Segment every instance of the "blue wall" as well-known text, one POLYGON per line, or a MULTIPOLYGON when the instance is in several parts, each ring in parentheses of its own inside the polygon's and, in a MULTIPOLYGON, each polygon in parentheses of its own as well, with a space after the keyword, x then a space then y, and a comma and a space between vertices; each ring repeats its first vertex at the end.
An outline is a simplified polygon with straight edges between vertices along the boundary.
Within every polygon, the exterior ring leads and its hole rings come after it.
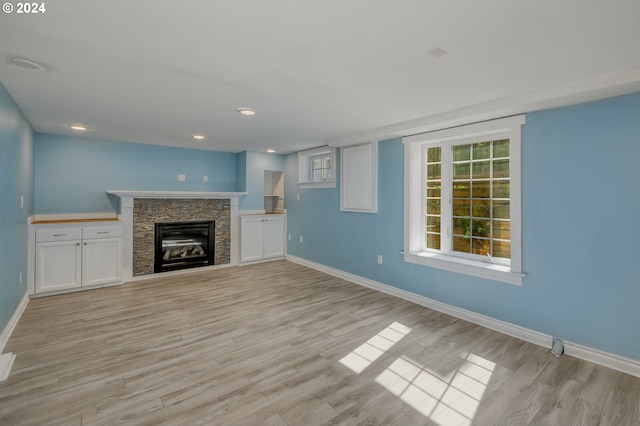
MULTIPOLYGON (((264 209, 264 170, 277 171, 284 171, 284 156, 280 154, 276 154, 257 152, 245 152, 237 155, 244 155, 246 160, 245 165, 246 176, 245 179, 245 189, 248 194, 240 199, 239 206, 239 210, 260 210, 264 209)), ((285 202, 285 208, 287 207, 285 202)))
POLYGON ((339 189, 297 189, 297 155, 287 155, 285 171, 285 204, 288 210, 289 254, 368 278, 472 311, 583 345, 640 361, 640 341, 637 330, 640 319, 640 232, 636 223, 640 217, 640 198, 637 185, 640 181, 640 93, 575 106, 527 114, 527 123, 523 128, 522 180, 523 216, 523 265, 526 275, 522 288, 404 262, 400 253, 403 247, 403 146, 400 138, 379 143, 379 214, 348 213, 339 211, 339 189), (383 265, 376 263, 376 255, 383 255, 383 265), (298 235, 304 235, 304 245, 298 242, 298 235))
POLYGON ((144 144, 130 143, 45 134, 35 134, 35 214, 88 213, 112 212, 117 210, 117 200, 107 197, 106 189, 127 190, 207 191, 221 192, 236 191, 236 154, 232 153, 175 148, 144 144), (177 174, 186 174, 186 182, 178 182, 177 174), (202 183, 203 176, 208 176, 208 183, 202 183))
POLYGON ((0 333, 4 330, 27 289, 27 244, 28 238, 27 229, 28 217, 33 214, 34 135, 30 125, 13 99, 0 82, 0 232, 3 242, 0 246, 0 333), (20 208, 20 197, 24 197, 24 207, 20 208), (18 284, 21 271, 23 276, 22 285, 18 284))

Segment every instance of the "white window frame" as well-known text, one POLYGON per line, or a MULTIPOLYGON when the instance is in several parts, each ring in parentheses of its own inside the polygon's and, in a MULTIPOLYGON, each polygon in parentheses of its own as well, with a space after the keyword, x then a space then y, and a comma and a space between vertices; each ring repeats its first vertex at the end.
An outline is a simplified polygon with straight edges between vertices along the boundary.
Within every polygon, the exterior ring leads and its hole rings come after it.
MULTIPOLYGON (((405 154, 405 180, 404 261, 521 286, 524 275, 522 268, 521 215, 521 127, 525 122, 525 115, 520 115, 436 131, 403 138, 405 154), (463 256, 447 250, 431 250, 425 248, 425 216, 426 172, 424 152, 427 146, 443 146, 443 151, 458 144, 488 141, 487 137, 497 139, 506 138, 510 140, 510 159, 509 163, 510 183, 511 256, 510 264, 475 259, 470 256, 463 256)), ((449 200, 443 200, 441 206, 441 215, 451 215, 449 200)), ((442 175, 443 185, 451 183, 451 176, 442 175)))
POLYGON ((298 152, 298 163, 299 169, 298 182, 299 188, 336 188, 336 154, 336 148, 327 146, 318 148, 298 152), (318 180, 313 180, 311 163, 312 163, 313 158, 330 156, 331 166, 326 179, 318 180))

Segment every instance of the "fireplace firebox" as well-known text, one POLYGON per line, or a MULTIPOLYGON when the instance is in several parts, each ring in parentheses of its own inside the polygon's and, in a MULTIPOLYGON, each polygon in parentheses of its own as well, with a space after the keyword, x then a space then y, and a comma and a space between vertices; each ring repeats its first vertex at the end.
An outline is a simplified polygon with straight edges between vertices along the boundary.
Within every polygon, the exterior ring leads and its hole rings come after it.
POLYGON ((155 273, 210 265, 214 264, 215 221, 201 221, 197 222, 183 222, 155 223, 155 252, 154 269, 155 273))

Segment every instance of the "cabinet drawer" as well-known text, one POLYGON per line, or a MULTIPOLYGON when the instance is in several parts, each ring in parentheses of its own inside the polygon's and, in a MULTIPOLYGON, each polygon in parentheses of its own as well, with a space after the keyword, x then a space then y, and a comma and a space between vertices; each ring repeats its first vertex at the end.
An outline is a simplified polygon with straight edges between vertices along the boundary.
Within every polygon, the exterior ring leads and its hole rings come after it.
POLYGON ((61 228, 59 229, 40 229, 36 230, 36 242, 44 242, 63 241, 78 240, 82 238, 82 228, 61 228))
POLYGON ((86 227, 82 229, 82 235, 83 239, 91 239, 108 238, 121 237, 123 234, 123 230, 122 226, 110 226, 108 227, 86 227))

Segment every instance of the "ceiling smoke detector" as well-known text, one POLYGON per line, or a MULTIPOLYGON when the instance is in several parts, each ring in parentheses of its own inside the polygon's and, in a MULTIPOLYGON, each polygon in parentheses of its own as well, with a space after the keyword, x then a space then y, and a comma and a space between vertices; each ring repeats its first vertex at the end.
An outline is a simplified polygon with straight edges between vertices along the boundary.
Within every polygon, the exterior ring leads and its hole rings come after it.
POLYGON ((439 58, 449 53, 445 50, 439 47, 435 47, 437 48, 432 49, 429 51, 428 52, 430 55, 436 58, 439 58))

